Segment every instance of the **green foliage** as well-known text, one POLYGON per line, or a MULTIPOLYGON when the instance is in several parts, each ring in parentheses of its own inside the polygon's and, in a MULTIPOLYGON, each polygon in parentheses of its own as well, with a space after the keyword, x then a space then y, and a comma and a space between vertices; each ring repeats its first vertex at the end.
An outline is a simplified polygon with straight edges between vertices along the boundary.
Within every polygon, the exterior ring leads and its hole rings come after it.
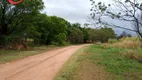
POLYGON ((108 38, 109 39, 113 38, 111 39, 116 38, 116 36, 114 30, 111 29, 113 28, 103 28, 99 29, 98 30, 96 29, 90 29, 89 32, 89 40, 94 41, 92 42, 97 41, 104 42, 108 42, 108 38))
POLYGON ((68 40, 72 43, 84 43, 82 42, 86 43, 88 41, 92 41, 92 42, 96 41, 101 42, 106 42, 109 40, 107 39, 113 38, 111 39, 116 38, 116 36, 114 30, 111 28, 103 28, 99 29, 85 28, 79 27, 81 26, 77 23, 75 24, 74 24, 70 27, 68 29, 68 40))
MULTIPOLYGON (((22 38, 23 38, 24 33, 26 33, 30 31, 29 29, 33 29, 34 30, 34 25, 32 24, 33 18, 34 17, 38 14, 36 13, 39 13, 40 10, 43 9, 44 6, 42 0, 34 0, 34 2, 31 0, 26 0, 22 3, 18 5, 13 5, 9 4, 7 0, 1 0, 0 3, 1 3, 0 6, 1 6, 0 9, 0 42, 5 41, 5 42, 2 42, 4 43, 0 45, 5 45, 5 43, 7 43, 7 39, 4 37, 9 37, 11 38, 12 36, 12 41, 14 36, 18 36, 22 38)), ((33 32, 33 31, 31 32, 32 34, 33 32)))
POLYGON ((35 37, 31 37, 34 38, 35 42, 37 42, 41 44, 49 44, 53 43, 62 44, 66 41, 67 28, 66 21, 64 19, 54 16, 48 16, 45 14, 39 14, 36 19, 35 23, 34 23, 36 26, 36 32, 40 34, 36 36, 35 34, 35 37))
POLYGON ((12 42, 12 38, 8 36, 3 36, 1 37, 0 38, 0 45, 2 45, 2 46, 6 47, 12 42))
POLYGON ((119 41, 116 39, 110 39, 109 38, 108 43, 113 44, 113 43, 117 43, 119 41))
POLYGON ((4 6, 0 8, 0 14, 1 12, 0 18, 1 16, 0 21, 0 26, 1 24, 0 29, 0 35, 9 35, 13 33, 15 30, 16 32, 17 27, 21 27, 19 26, 26 21, 28 18, 28 21, 31 17, 33 17, 32 15, 38 12, 39 12, 39 10, 43 9, 44 6, 42 0, 35 0, 34 2, 30 0, 27 0, 22 3, 23 4, 17 5, 12 5, 7 2, 7 0, 1 0, 0 3, 1 3, 0 6, 4 6), (30 15, 30 18, 29 17, 30 15))
POLYGON ((84 39, 84 43, 87 43, 87 40, 89 40, 89 28, 85 28, 85 27, 81 30, 83 31, 84 39))
POLYGON ((65 33, 60 33, 56 36, 55 37, 54 39, 56 43, 57 41, 59 45, 64 45, 65 40, 66 42, 66 37, 65 33))
POLYGON ((83 30, 82 32, 81 27, 76 24, 73 24, 71 28, 69 28, 68 37, 69 42, 74 43, 72 44, 83 43, 84 37, 83 30))

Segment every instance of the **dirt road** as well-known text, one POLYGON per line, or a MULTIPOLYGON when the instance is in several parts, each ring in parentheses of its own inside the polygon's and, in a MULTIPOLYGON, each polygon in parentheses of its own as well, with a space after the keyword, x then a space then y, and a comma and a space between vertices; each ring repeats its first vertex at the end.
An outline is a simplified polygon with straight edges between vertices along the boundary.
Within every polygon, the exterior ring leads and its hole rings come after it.
POLYGON ((50 51, 37 55, 33 56, 23 59, 9 63, 2 65, 0 65, 0 80, 52 80, 53 78, 63 65, 68 59, 72 54, 80 48, 84 46, 88 46, 86 45, 81 45, 77 46, 71 46, 55 50, 50 51))

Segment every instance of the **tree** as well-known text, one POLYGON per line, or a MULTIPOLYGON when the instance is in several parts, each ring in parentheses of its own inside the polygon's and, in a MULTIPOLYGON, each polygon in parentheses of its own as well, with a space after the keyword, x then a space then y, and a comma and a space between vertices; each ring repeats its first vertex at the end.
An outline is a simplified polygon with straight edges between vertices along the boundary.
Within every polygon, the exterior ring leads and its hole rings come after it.
POLYGON ((114 1, 114 5, 108 4, 109 5, 105 5, 105 4, 101 2, 97 3, 96 4, 94 0, 90 0, 92 3, 92 7, 91 11, 92 11, 91 15, 93 20, 95 20, 95 22, 99 24, 99 23, 104 24, 111 26, 113 26, 124 29, 136 32, 138 35, 142 43, 142 22, 141 24, 142 16, 141 18, 142 14, 142 5, 141 1, 137 0, 124 0, 126 1, 118 0, 112 0, 114 1), (117 19, 119 20, 126 21, 130 22, 134 24, 133 29, 127 28, 123 26, 118 26, 114 24, 110 23, 104 21, 103 18, 107 16, 107 17, 111 17, 113 19, 117 19), (115 7, 115 11, 111 9, 114 9, 115 7))
POLYGON ((62 18, 54 16, 48 16, 45 14, 39 14, 37 17, 35 22, 34 25, 36 25, 36 30, 38 34, 39 32, 39 35, 34 35, 36 36, 32 38, 36 41, 34 42, 37 42, 41 44, 50 44, 54 43, 59 44, 63 44, 66 40, 67 31, 67 27, 66 20, 65 20, 62 18))
POLYGON ((117 37, 119 38, 128 37, 132 37, 132 35, 127 33, 128 32, 123 31, 120 35, 120 36, 117 37))
POLYGON ((82 29, 79 23, 74 23, 76 24, 72 24, 70 28, 69 26, 69 29, 68 33, 67 38, 69 42, 74 44, 83 43, 84 39, 84 34, 82 30, 83 28, 82 29))
POLYGON ((62 18, 54 16, 51 16, 51 21, 52 23, 50 29, 51 27, 51 30, 50 35, 49 33, 51 40, 52 38, 52 42, 58 42, 56 43, 61 44, 66 41, 67 29, 67 27, 66 20, 65 20, 62 18), (59 40, 59 38, 60 38, 60 39, 59 40))
POLYGON ((49 28, 53 26, 51 26, 52 22, 50 18, 50 17, 45 14, 42 14, 40 13, 35 17, 33 25, 35 25, 33 30, 31 31, 36 30, 34 32, 30 34, 30 38, 34 39, 34 42, 37 44, 46 44, 50 43, 49 33, 51 32, 51 28, 49 28))
POLYGON ((27 0, 22 3, 23 4, 16 5, 12 5, 7 2, 7 0, 1 0, 0 3, 0 36, 6 35, 10 35, 19 25, 19 24, 23 22, 23 20, 25 17, 25 15, 30 13, 35 12, 39 10, 43 9, 43 2, 40 0, 35 0, 34 2, 30 0, 27 0))
MULTIPOLYGON (((19 34, 16 32, 20 32, 24 31, 18 27, 22 27, 23 29, 23 23, 26 23, 27 20, 31 20, 29 23, 28 21, 29 25, 32 20, 30 19, 32 18, 28 18, 30 14, 30 17, 34 16, 36 16, 32 14, 34 14, 38 12, 39 12, 39 10, 43 9, 44 6, 42 0, 33 0, 35 1, 29 0, 25 0, 23 3, 16 5, 9 4, 7 0, 1 0, 0 3, 0 40, 4 39, 4 38, 9 36, 13 34, 19 34), (18 30, 22 30, 22 31, 18 31, 18 30)), ((2 41, 7 41, 8 40, 4 40, 2 41)), ((7 42, 3 42, 5 43, 7 42)))
POLYGON ((114 30, 111 29, 113 28, 102 28, 100 29, 90 29, 89 32, 89 40, 93 41, 91 42, 97 41, 95 42, 100 42, 105 43, 103 42, 108 42, 108 39, 112 39, 116 38, 116 36, 114 30))
POLYGON ((87 40, 89 40, 89 32, 88 34, 89 30, 89 27, 88 29, 89 24, 85 23, 84 25, 84 29, 83 27, 82 29, 84 36, 84 43, 87 43, 87 40))

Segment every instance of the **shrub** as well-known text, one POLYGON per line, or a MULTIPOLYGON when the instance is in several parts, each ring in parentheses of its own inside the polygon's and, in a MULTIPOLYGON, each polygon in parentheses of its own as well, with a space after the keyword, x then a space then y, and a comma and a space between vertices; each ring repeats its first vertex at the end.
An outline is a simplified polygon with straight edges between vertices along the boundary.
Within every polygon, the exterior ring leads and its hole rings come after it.
POLYGON ((6 47, 8 47, 12 41, 12 38, 9 36, 1 36, 0 39, 0 45, 6 47))
POLYGON ((117 43, 119 41, 116 39, 110 39, 109 38, 108 43, 113 44, 113 43, 117 43))
POLYGON ((56 37, 55 35, 54 41, 55 39, 55 43, 57 43, 59 45, 64 45, 64 44, 66 40, 66 35, 63 33, 59 33, 56 37))

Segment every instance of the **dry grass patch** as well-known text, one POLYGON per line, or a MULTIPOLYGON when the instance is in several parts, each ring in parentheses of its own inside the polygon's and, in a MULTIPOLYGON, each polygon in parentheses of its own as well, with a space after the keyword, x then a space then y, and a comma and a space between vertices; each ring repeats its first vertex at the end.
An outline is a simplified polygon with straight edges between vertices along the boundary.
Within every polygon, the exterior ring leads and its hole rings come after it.
POLYGON ((121 56, 123 56, 127 57, 131 59, 134 59, 141 63, 142 63, 142 54, 138 53, 137 52, 133 50, 129 50, 129 51, 121 53, 121 56))
POLYGON ((78 72, 76 76, 75 75, 75 80, 110 80, 109 76, 108 78, 108 73, 104 71, 106 70, 103 69, 103 67, 99 66, 88 60, 84 61, 83 61, 77 71, 78 72))
POLYGON ((128 80, 142 80, 142 73, 140 72, 134 72, 132 73, 126 73, 124 74, 125 78, 123 79, 128 80), (138 75, 139 75, 139 76, 138 77, 138 75))
POLYGON ((135 41, 127 40, 129 41, 125 40, 123 41, 109 45, 112 47, 121 48, 139 48, 141 46, 139 41, 135 41))
POLYGON ((122 49, 127 51, 121 53, 120 55, 123 56, 128 57, 128 58, 137 60, 138 62, 142 62, 142 52, 141 43, 138 38, 133 38, 135 37, 131 38, 123 38, 117 41, 111 42, 113 41, 103 44, 102 43, 102 47, 105 49, 110 48, 117 48, 122 49))
POLYGON ((140 48, 141 47, 141 43, 138 38, 123 38, 117 41, 119 42, 114 41, 116 42, 114 43, 109 43, 111 42, 104 44, 103 45, 104 48, 109 47, 122 48, 129 48, 133 49, 136 48, 140 48))

